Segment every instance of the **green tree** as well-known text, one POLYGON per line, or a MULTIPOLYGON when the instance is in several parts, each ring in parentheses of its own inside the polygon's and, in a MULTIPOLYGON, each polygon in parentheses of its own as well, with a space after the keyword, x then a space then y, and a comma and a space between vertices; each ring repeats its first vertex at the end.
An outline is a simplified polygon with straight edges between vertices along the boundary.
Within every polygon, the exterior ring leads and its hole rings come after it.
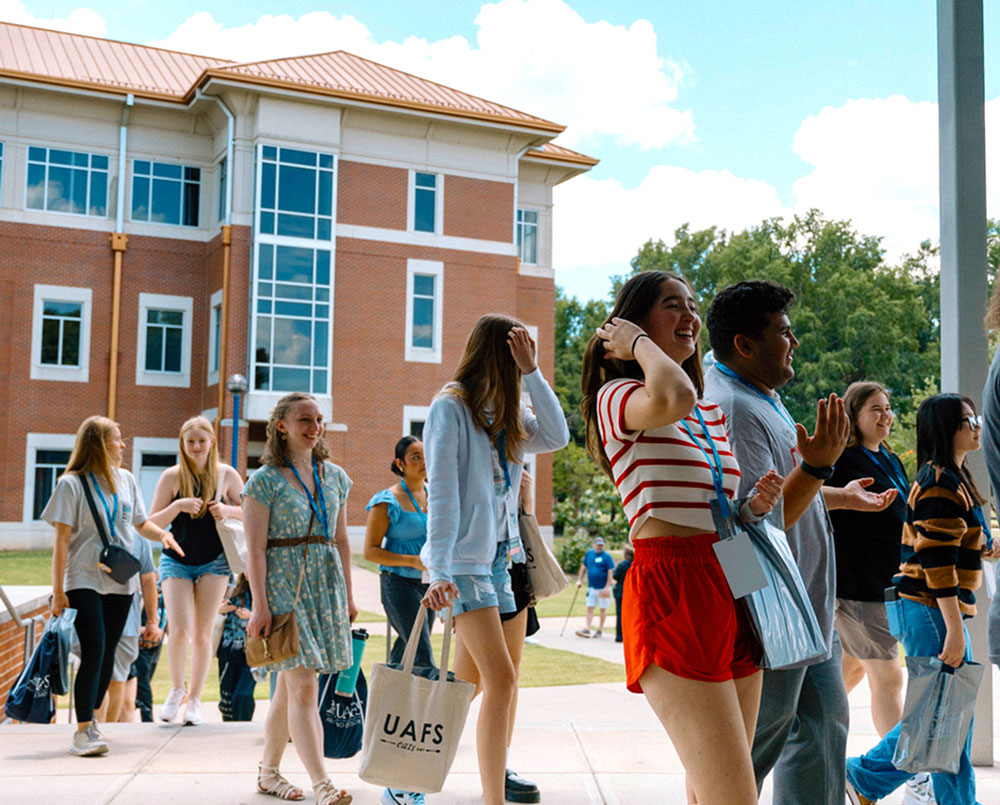
POLYGON ((585 429, 580 407, 582 397, 581 380, 581 369, 585 348, 596 328, 603 324, 610 309, 608 302, 598 299, 581 302, 575 297, 567 297, 562 289, 557 286, 555 306, 555 374, 553 387, 566 414, 573 441, 582 445, 585 440, 585 429))

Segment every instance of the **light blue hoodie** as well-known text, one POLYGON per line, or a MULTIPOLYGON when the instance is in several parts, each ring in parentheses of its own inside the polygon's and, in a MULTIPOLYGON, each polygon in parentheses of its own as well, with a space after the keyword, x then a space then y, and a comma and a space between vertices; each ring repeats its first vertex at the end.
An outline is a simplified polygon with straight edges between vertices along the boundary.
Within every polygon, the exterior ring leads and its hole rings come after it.
MULTIPOLYGON (((433 400, 424 428, 424 446, 428 477, 428 514, 427 541, 420 553, 422 562, 428 570, 430 581, 452 581, 454 575, 489 575, 499 540, 507 537, 497 534, 492 449, 488 434, 477 426, 466 404, 455 393, 443 392, 433 400)), ((559 401, 537 368, 523 377, 534 411, 522 404, 522 419, 527 439, 511 468, 511 495, 518 495, 524 453, 550 452, 565 447, 569 440, 569 432, 559 401)))

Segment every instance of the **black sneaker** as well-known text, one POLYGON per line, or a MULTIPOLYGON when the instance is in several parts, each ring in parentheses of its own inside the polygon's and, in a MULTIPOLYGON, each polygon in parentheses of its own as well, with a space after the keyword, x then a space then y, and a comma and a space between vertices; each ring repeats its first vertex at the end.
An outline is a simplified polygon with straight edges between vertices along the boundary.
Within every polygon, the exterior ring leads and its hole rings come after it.
POLYGON ((505 799, 508 802, 521 803, 540 803, 540 793, 536 784, 522 778, 508 768, 506 769, 505 788, 505 799))

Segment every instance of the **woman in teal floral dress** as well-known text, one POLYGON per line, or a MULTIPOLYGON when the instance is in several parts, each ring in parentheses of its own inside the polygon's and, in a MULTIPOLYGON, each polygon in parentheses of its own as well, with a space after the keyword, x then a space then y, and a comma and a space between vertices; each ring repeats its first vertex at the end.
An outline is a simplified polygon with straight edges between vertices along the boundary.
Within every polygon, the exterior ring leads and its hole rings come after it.
POLYGON ((352 482, 343 469, 329 461, 321 410, 314 396, 296 392, 283 397, 271 412, 261 469, 254 473, 243 492, 243 519, 248 545, 247 572, 253 603, 247 631, 249 637, 268 636, 273 615, 294 610, 301 650, 297 656, 253 670, 258 680, 273 672, 280 672, 265 726, 265 747, 258 773, 258 791, 289 800, 303 800, 304 791, 286 780, 279 772, 279 762, 290 736, 311 779, 318 805, 347 805, 353 797, 334 786, 325 772, 322 751, 322 730, 317 706, 319 673, 333 673, 352 666, 351 623, 358 614, 353 602, 345 502, 352 482), (296 600, 300 574, 302 587, 296 600))

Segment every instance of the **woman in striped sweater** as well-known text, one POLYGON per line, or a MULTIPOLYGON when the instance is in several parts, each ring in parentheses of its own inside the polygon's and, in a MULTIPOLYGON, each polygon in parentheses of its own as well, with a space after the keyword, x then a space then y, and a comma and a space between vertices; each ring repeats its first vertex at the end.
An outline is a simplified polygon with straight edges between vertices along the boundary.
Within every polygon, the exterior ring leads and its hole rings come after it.
MULTIPOLYGON (((889 624, 909 656, 937 656, 942 662, 955 667, 973 659, 964 620, 977 614, 974 591, 982 582, 981 558, 999 554, 990 550, 981 504, 985 502, 968 470, 965 459, 968 453, 979 449, 982 421, 969 398, 953 394, 938 394, 922 402, 917 414, 917 476, 909 494, 902 543, 900 571, 893 581, 898 600, 890 604, 889 624)), ((901 729, 898 723, 877 746, 862 756, 847 759, 848 794, 853 805, 869 805, 890 794, 911 776, 911 772, 896 769, 891 762, 901 729)), ((933 786, 938 805, 975 805, 975 776, 969 759, 970 729, 958 774, 933 774, 933 786)))

